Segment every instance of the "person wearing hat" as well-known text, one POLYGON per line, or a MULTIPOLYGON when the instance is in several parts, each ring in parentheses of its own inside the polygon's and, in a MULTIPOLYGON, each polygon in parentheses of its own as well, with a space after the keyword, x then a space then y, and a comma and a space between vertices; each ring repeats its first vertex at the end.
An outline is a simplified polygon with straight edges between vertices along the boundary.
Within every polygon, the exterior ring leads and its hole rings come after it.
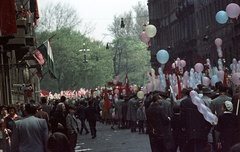
MULTIPOLYGON (((206 105, 206 106, 210 108, 210 104, 211 106, 212 101, 211 97, 213 92, 214 92, 211 88, 207 86, 203 86, 201 89, 202 92, 201 92, 203 95, 201 99, 203 100, 206 105)), ((213 152, 214 150, 214 143, 215 141, 213 139, 213 127, 212 127, 208 135, 208 143, 209 147, 213 152)))
POLYGON ((164 111, 168 117, 172 117, 173 116, 173 112, 172 108, 171 99, 169 97, 167 92, 161 92, 160 90, 159 94, 162 98, 161 106, 162 106, 164 111))
MULTIPOLYGON (((233 96, 231 101, 233 105, 233 111, 232 113, 236 115, 238 119, 238 123, 240 124, 240 99, 239 101, 240 95, 240 85, 238 85, 235 89, 235 94, 233 96)), ((240 141, 240 132, 237 133, 238 141, 239 143, 240 141)))
POLYGON ((215 131, 216 130, 220 133, 218 141, 220 146, 217 148, 221 149, 221 152, 229 152, 230 148, 235 144, 237 143, 236 133, 238 130, 239 125, 237 121, 237 117, 236 115, 232 113, 233 109, 233 105, 231 101, 225 101, 222 105, 223 114, 219 115, 218 119, 218 123, 215 127, 215 131))
POLYGON ((203 88, 202 86, 202 91, 203 97, 201 98, 204 102, 206 105, 206 106, 210 108, 211 102, 212 102, 211 95, 214 91, 210 89, 212 88, 205 86, 203 88))
POLYGON ((213 99, 211 105, 210 104, 210 109, 213 111, 211 112, 217 116, 221 115, 223 113, 222 108, 222 104, 226 101, 230 101, 233 99, 225 93, 227 93, 227 87, 222 84, 220 84, 218 88, 219 92, 219 96, 217 98, 213 99))
POLYGON ((50 130, 49 116, 47 112, 43 111, 42 106, 40 103, 37 103, 37 111, 35 115, 35 117, 43 119, 45 119, 48 125, 48 129, 50 130))
POLYGON ((186 132, 186 141, 187 139, 186 147, 186 151, 189 152, 207 152, 206 148, 205 147, 208 140, 208 135, 210 131, 211 127, 211 124, 205 120, 203 114, 199 112, 199 111, 196 105, 192 102, 192 98, 190 96, 191 90, 189 89, 187 93, 188 97, 181 102, 180 105, 180 117, 182 121, 183 127, 183 128, 186 132))

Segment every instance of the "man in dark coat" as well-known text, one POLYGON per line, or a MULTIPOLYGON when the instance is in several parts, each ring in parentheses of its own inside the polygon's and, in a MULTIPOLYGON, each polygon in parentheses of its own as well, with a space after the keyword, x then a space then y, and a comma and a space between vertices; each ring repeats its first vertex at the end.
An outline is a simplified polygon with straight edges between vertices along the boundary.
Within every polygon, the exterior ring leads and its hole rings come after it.
POLYGON ((86 118, 86 106, 84 105, 84 101, 81 101, 79 106, 78 106, 76 114, 77 114, 78 118, 79 120, 80 118, 81 124, 80 134, 82 134, 84 128, 86 132, 87 135, 89 132, 88 130, 85 122, 86 118))
POLYGON ((86 110, 86 117, 89 124, 90 129, 92 137, 92 139, 96 138, 97 134, 96 136, 97 129, 96 131, 96 114, 97 112, 95 107, 94 106, 93 101, 91 98, 88 102, 88 106, 86 110))
POLYGON ((148 126, 149 134, 149 138, 152 152, 170 152, 172 151, 174 147, 174 143, 171 130, 170 123, 170 119, 164 112, 163 108, 160 106, 162 98, 161 97, 157 92, 153 97, 152 102, 146 113, 148 126))
MULTIPOLYGON (((240 99, 239 101, 240 95, 239 97, 240 93, 239 95, 240 89, 240 85, 236 87, 234 96, 233 96, 231 101, 233 105, 233 112, 231 112, 237 116, 238 125, 239 123, 240 125, 240 99)), ((237 133, 237 139, 239 143, 240 141, 240 132, 237 133)))
POLYGON ((206 121, 203 116, 198 110, 197 106, 193 104, 193 103, 189 95, 189 94, 191 90, 189 90, 187 94, 188 94, 188 98, 185 99, 181 102, 180 107, 181 109, 180 116, 183 122, 184 127, 186 131, 187 139, 187 151, 190 152, 207 152, 206 143, 207 143, 208 135, 209 132, 211 127, 211 124, 206 121))

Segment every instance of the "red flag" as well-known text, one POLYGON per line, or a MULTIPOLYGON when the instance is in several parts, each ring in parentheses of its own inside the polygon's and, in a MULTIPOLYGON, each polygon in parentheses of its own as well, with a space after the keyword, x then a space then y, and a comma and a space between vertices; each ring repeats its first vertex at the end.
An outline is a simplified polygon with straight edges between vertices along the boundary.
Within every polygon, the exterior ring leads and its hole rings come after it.
POLYGON ((38 3, 38 1, 36 0, 30 0, 30 10, 33 14, 34 12, 34 24, 37 25, 37 19, 39 19, 38 3))
POLYGON ((129 82, 128 75, 126 74, 124 86, 129 86, 129 82))
POLYGON ((125 81, 124 86, 127 94, 130 93, 130 89, 129 84, 128 74, 126 73, 125 81))
POLYGON ((33 53, 34 58, 37 60, 40 65, 43 65, 45 61, 44 60, 42 54, 39 50, 35 50, 33 53))
POLYGON ((0 0, 0 36, 4 36, 11 35, 17 33, 16 17, 15 6, 14 0, 0 0))

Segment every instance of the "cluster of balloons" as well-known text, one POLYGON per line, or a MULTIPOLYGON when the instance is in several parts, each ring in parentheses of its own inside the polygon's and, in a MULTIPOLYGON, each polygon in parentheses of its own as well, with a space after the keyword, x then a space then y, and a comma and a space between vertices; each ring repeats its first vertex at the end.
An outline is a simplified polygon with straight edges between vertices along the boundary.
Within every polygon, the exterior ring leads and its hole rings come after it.
POLYGON ((240 8, 238 4, 234 3, 231 3, 227 5, 226 10, 227 11, 222 10, 218 11, 215 16, 216 21, 220 24, 225 24, 228 20, 228 18, 232 18, 233 19, 238 17, 240 13, 240 8))
POLYGON ((155 36, 157 32, 157 28, 153 25, 149 24, 148 26, 147 24, 144 30, 139 36, 140 40, 145 43, 148 43, 150 39, 151 38, 155 36))

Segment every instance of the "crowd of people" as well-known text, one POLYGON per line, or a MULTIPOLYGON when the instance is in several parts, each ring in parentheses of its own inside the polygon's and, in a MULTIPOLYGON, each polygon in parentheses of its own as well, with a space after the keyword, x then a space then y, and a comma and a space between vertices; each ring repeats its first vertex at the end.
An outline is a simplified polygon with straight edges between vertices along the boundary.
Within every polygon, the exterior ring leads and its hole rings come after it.
POLYGON ((138 96, 137 91, 132 90, 128 95, 112 96, 108 102, 110 103, 106 104, 107 100, 105 94, 99 95, 95 97, 91 96, 86 96, 75 100, 67 99, 64 95, 59 99, 48 100, 46 97, 42 97, 40 104, 31 99, 28 103, 17 103, 14 105, 2 106, 0 116, 4 142, 4 146, 7 152, 69 152, 74 152, 77 142, 78 134, 90 134, 93 140, 97 137, 96 121, 98 121, 105 125, 109 124, 111 129, 129 129, 131 133, 148 134, 152 152, 232 152, 239 151, 240 135, 239 123, 240 124, 238 91, 240 91, 240 85, 234 91, 230 91, 227 87, 218 81, 214 87, 210 87, 199 85, 197 89, 185 88, 181 91, 182 99, 173 100, 171 92, 153 91, 145 94, 143 98, 138 96), (190 95, 192 91, 196 91, 204 104, 218 119, 217 124, 210 123, 206 117, 208 115, 203 115, 200 108, 193 103, 193 99, 190 95), (88 125, 86 124, 87 119, 88 125))

